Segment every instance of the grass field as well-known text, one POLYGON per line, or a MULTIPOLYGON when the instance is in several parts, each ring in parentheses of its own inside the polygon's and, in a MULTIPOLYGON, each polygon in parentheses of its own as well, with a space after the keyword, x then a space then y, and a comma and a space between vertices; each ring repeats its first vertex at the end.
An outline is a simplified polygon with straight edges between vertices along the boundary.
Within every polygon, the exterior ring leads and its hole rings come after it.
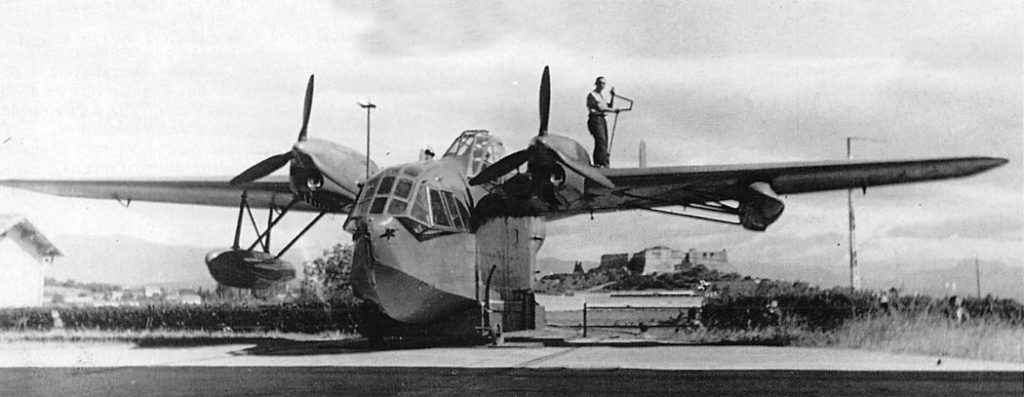
MULTIPOLYGON (((651 327, 643 336, 632 313, 588 313, 588 324, 597 326, 588 330, 589 337, 643 337, 656 340, 665 340, 698 344, 733 344, 848 348, 890 352, 991 360, 1024 363, 1024 326, 997 319, 979 319, 958 323, 942 315, 932 314, 905 315, 900 314, 869 316, 849 320, 834 330, 813 330, 799 324, 784 322, 780 325, 747 329, 667 327, 651 327), (617 322, 621 327, 613 327, 617 322)), ((581 335, 582 311, 546 313, 549 324, 565 328, 576 328, 581 335)))

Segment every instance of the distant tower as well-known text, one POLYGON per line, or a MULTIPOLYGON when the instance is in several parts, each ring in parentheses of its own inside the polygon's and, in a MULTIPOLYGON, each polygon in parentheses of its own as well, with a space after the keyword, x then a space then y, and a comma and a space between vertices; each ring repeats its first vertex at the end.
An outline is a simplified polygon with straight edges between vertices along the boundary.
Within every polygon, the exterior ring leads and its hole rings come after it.
POLYGON ((644 140, 641 140, 639 144, 638 152, 638 157, 639 167, 646 167, 647 163, 646 144, 644 140))

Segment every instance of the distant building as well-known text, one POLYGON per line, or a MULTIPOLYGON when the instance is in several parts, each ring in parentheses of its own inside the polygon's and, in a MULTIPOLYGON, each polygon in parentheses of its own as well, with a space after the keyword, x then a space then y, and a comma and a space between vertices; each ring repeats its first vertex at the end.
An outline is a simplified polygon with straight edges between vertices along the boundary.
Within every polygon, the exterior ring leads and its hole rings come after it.
POLYGON ((686 251, 673 249, 665 246, 655 246, 636 253, 631 256, 627 253, 609 254, 602 255, 600 269, 611 269, 626 268, 632 272, 646 274, 671 273, 688 270, 696 266, 701 265, 711 269, 720 270, 729 266, 728 257, 726 250, 716 251, 703 251, 692 249, 686 251))
POLYGON ((183 289, 172 293, 166 297, 166 301, 186 305, 200 305, 204 302, 202 298, 196 291, 188 289, 183 289))
POLYGON ((0 215, 0 271, 3 275, 0 279, 0 307, 17 307, 40 306, 44 303, 43 294, 45 272, 54 259, 63 254, 22 215, 0 215))
POLYGON ((685 264, 691 267, 693 266, 702 265, 710 269, 720 270, 729 265, 728 256, 726 250, 724 249, 720 251, 700 251, 691 248, 686 255, 685 264))
POLYGON ((629 269, 642 274, 673 273, 678 271, 685 270, 683 266, 687 257, 687 252, 673 249, 663 246, 657 246, 643 250, 634 254, 630 261, 629 269))
POLYGON ((154 298, 162 296, 164 292, 162 288, 157 286, 143 286, 143 295, 148 298, 154 298))
POLYGON ((601 261, 599 267, 601 269, 615 269, 624 268, 628 266, 629 262, 629 254, 625 253, 619 253, 615 254, 605 254, 601 256, 601 261))

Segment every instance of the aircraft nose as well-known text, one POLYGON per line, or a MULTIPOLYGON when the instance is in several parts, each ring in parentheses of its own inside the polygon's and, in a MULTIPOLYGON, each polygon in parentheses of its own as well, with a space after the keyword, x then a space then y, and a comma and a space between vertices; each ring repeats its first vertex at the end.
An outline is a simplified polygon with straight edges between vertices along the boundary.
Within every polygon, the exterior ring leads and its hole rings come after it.
POLYGON ((368 237, 372 243, 379 243, 389 241, 396 236, 395 222, 393 217, 389 216, 375 216, 364 220, 368 237))

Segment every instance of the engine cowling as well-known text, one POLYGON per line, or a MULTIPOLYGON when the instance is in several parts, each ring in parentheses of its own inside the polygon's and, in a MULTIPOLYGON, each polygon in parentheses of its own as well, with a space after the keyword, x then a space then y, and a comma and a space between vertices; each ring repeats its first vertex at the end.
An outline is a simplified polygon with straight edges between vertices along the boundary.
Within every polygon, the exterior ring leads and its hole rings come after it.
POLYGON ((763 231, 780 217, 785 207, 784 203, 780 200, 768 184, 763 182, 759 182, 749 185, 740 196, 739 217, 742 225, 745 229, 757 231, 763 231))
POLYGON ((289 263, 275 258, 272 254, 261 252, 236 249, 227 249, 209 252, 206 257, 206 263, 212 277, 219 283, 230 287, 250 289, 262 289, 277 283, 285 282, 295 278, 296 272, 293 266, 289 263))

